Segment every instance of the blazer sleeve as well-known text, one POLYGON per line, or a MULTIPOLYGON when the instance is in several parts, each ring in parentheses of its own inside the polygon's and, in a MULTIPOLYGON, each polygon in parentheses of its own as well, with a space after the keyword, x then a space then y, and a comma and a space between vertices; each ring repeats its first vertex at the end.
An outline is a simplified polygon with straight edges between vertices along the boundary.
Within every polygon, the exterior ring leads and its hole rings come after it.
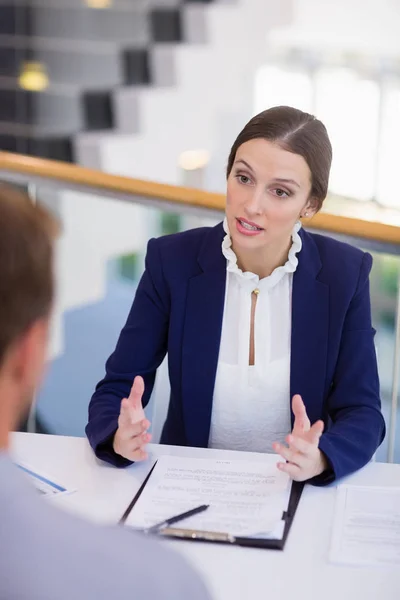
POLYGON ((324 485, 353 472, 368 463, 385 437, 385 424, 381 411, 379 380, 374 340, 375 332, 371 324, 371 313, 369 283, 369 275, 372 265, 372 256, 365 252, 361 265, 357 287, 345 317, 339 354, 331 390, 327 400, 328 426, 321 438, 319 446, 328 459, 331 469, 310 482, 316 485, 324 485))
POLYGON ((139 283, 127 321, 121 332, 115 349, 106 364, 106 374, 103 380, 99 382, 89 404, 89 417, 85 432, 97 457, 119 467, 128 466, 131 462, 115 453, 113 449, 113 438, 117 429, 121 400, 128 396, 135 376, 142 375, 145 385, 145 391, 142 404, 146 406, 149 401, 153 388, 157 369, 166 355, 170 308, 169 291, 164 278, 158 242, 153 239, 148 244, 145 262, 145 270, 139 283))

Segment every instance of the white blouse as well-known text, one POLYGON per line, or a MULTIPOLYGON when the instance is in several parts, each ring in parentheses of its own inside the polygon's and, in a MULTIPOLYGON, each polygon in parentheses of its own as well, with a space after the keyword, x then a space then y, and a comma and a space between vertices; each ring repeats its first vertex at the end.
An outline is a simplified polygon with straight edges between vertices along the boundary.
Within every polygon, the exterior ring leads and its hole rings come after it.
POLYGON ((272 442, 282 441, 291 430, 290 409, 290 360, 292 279, 298 263, 296 254, 301 250, 302 242, 298 232, 302 225, 298 222, 293 229, 291 246, 286 264, 275 269, 270 276, 261 279, 254 273, 241 271, 237 264, 237 258, 231 247, 231 240, 226 219, 223 226, 226 234, 222 244, 222 251, 227 261, 227 274, 224 312, 219 357, 214 392, 209 447, 261 452, 272 452, 272 442), (250 333, 250 323, 252 294, 255 289, 259 289, 254 320, 254 333, 255 365, 249 367, 250 333))

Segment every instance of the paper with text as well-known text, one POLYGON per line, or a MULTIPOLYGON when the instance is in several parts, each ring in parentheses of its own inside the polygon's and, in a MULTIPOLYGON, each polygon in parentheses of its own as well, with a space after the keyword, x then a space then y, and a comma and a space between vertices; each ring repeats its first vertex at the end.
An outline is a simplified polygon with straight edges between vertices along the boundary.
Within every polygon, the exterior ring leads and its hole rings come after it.
POLYGON ((290 478, 276 468, 276 455, 266 455, 265 461, 211 459, 164 456, 159 459, 142 493, 127 519, 126 523, 136 528, 145 528, 203 504, 210 504, 209 510, 177 523, 174 527, 226 533, 238 536, 249 536, 280 539, 283 535, 283 525, 282 516, 288 505, 291 486, 290 478))
POLYGON ((376 565, 395 564, 400 565, 400 487, 366 487, 342 485, 338 487, 334 519, 330 557, 332 562, 345 564, 360 565, 376 565))

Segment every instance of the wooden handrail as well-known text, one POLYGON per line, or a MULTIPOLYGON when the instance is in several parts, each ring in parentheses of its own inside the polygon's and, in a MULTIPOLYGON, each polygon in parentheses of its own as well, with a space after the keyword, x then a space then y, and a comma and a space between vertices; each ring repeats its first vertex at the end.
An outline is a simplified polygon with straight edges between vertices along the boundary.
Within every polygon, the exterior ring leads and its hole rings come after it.
MULTIPOLYGON (((29 177, 55 181, 59 183, 60 187, 71 185, 78 186, 89 191, 98 191, 114 195, 129 195, 142 197, 219 211, 223 211, 225 206, 225 195, 207 192, 201 190, 163 184, 120 176, 57 161, 36 158, 4 152, 0 152, 0 178, 2 172, 15 173, 29 177)), ((304 221, 304 225, 313 229, 391 244, 400 245, 400 227, 377 220, 362 219, 325 212, 321 212, 314 217, 304 221)))
POLYGON ((0 152, 0 172, 5 171, 33 176, 57 181, 61 184, 72 184, 108 192, 132 195, 158 199, 166 201, 217 210, 224 210, 224 197, 220 194, 205 192, 200 190, 158 183, 109 174, 104 172, 80 166, 57 161, 36 158, 4 152, 0 152))

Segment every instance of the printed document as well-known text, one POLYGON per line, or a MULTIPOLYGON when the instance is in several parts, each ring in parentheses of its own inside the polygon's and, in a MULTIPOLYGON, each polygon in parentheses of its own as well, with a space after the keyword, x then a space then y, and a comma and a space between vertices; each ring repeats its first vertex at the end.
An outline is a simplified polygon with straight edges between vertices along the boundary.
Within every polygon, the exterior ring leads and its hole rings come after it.
POLYGON ((400 565, 400 487, 366 487, 346 485, 338 486, 332 536, 331 553, 331 562, 353 565, 400 565))
POLYGON ((284 523, 282 516, 288 505, 291 487, 290 478, 276 468, 277 457, 273 455, 265 455, 265 461, 231 460, 162 456, 158 461, 142 493, 128 516, 126 523, 133 527, 143 529, 204 504, 208 504, 209 508, 200 514, 190 517, 173 526, 178 528, 225 533, 237 536, 273 538, 280 539, 283 534, 284 523))

